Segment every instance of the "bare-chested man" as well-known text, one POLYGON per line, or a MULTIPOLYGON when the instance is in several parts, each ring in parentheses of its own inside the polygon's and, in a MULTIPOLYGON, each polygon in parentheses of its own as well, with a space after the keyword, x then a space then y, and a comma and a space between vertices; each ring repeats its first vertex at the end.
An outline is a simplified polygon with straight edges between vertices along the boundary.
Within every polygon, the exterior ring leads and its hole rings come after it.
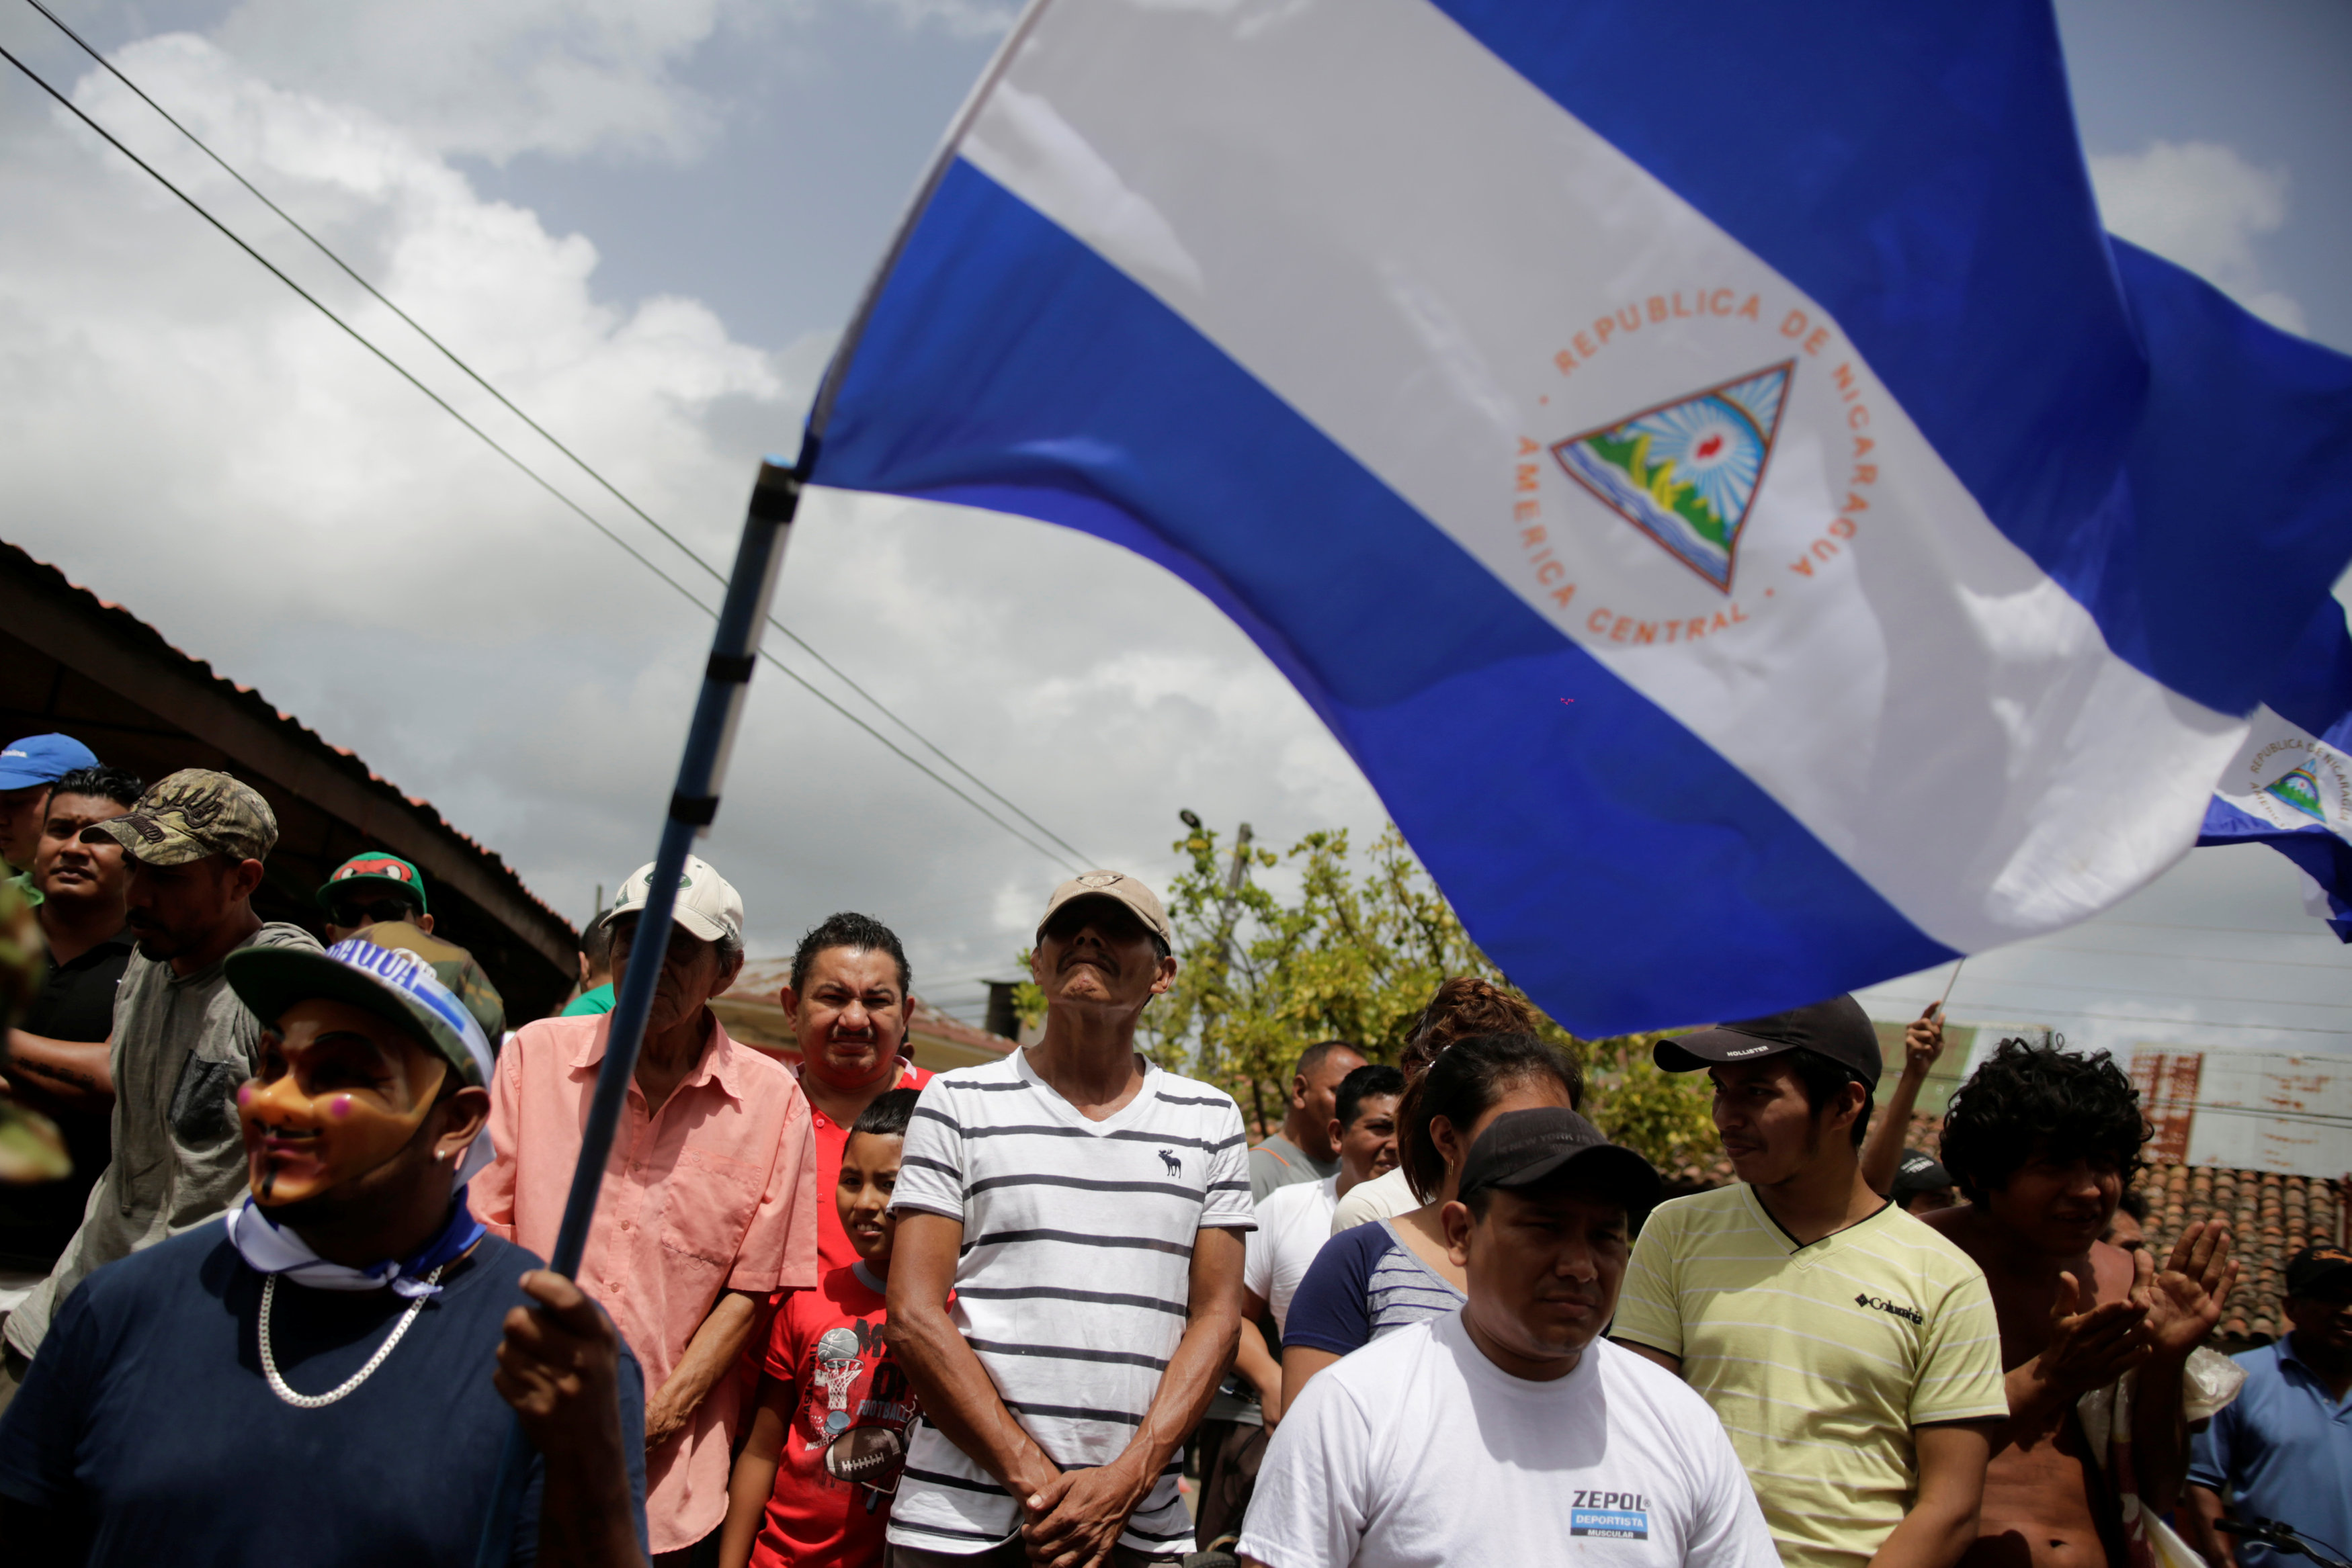
POLYGON ((2126 1485, 2159 1515, 2178 1501, 2189 1458, 2180 1369, 2211 1331, 2236 1272, 2226 1229, 2217 1224, 2190 1226, 2160 1271, 2151 1252, 2127 1253, 2101 1240, 2148 1134, 2133 1087, 2105 1053, 2088 1057, 2007 1040, 1957 1094, 1946 1121, 1940 1154, 1968 1202, 1927 1218, 1984 1269, 1998 1316, 2011 1418, 1995 1430, 1976 1539, 1959 1568, 2125 1568, 2130 1551, 2117 1483, 2090 1449, 2075 1407, 2081 1396, 2138 1369, 2129 1436, 2132 1473, 2126 1485))

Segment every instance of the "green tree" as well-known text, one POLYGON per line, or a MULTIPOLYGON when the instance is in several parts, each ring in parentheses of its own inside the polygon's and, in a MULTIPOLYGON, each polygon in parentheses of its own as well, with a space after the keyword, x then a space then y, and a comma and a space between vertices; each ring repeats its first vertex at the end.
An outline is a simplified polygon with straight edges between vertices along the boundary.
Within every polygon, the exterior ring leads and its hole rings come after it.
MULTIPOLYGON (((1161 1066, 1216 1083, 1233 1093, 1263 1133, 1281 1121, 1292 1064, 1305 1046, 1324 1039, 1347 1039, 1374 1061, 1395 1061, 1422 1008, 1444 978, 1467 974, 1516 988, 1475 943, 1392 824, 1358 852, 1345 830, 1310 832, 1280 856, 1238 834, 1234 848, 1221 852, 1219 833, 1186 812, 1187 834, 1173 844, 1186 863, 1166 892, 1180 968, 1174 988, 1145 1013, 1140 1045, 1161 1066), (1297 891, 1282 898, 1255 875, 1286 863, 1297 891)), ((1649 1059, 1654 1034, 1585 1042, 1545 1019, 1542 1032, 1584 1062, 1594 1082, 1586 1109, 1612 1137, 1637 1149, 1672 1174, 1713 1157, 1714 1137, 1704 1082, 1658 1072, 1649 1059)), ((1043 1016, 1043 993, 1024 985, 1018 1004, 1032 1022, 1043 1016)))

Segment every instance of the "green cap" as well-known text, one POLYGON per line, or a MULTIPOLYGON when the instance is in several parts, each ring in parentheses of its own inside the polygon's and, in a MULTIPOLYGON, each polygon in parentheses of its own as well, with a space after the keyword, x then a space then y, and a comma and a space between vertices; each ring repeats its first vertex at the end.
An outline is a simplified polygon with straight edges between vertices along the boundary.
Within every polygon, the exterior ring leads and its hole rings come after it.
POLYGON ((502 1008, 484 979, 473 998, 466 996, 467 970, 480 974, 471 956, 403 923, 381 923, 321 952, 309 947, 248 946, 230 954, 225 964, 225 977, 239 998, 264 1024, 273 1024, 297 1002, 320 998, 345 1002, 393 1023, 448 1061, 468 1084, 486 1085, 492 1069, 492 1042, 495 1039, 479 1009, 484 993, 502 1025, 502 1008))
POLYGON ((316 894, 316 901, 321 908, 330 909, 339 901, 391 893, 409 899, 420 914, 429 913, 425 883, 415 865, 406 860, 382 851, 363 851, 340 864, 316 894))
POLYGON ((256 790, 224 772, 192 768, 174 772, 147 789, 129 814, 89 826, 82 835, 100 834, 121 845, 131 856, 152 866, 169 867, 226 853, 241 859, 266 860, 279 834, 273 810, 256 790))

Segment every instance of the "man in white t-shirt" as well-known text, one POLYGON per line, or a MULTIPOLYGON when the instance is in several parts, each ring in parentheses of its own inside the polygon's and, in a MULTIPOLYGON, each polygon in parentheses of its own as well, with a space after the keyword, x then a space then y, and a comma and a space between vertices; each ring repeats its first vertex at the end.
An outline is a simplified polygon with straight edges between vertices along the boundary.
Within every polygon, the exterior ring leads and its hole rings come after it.
POLYGON ((1585 1563, 1614 1568, 1777 1568, 1778 1556, 1746 1475, 1712 1410, 1679 1378, 1600 1337, 1614 1309, 1636 1218, 1658 1199, 1659 1178, 1637 1154, 1612 1145, 1571 1110, 1546 1108, 1505 1113, 1476 1140, 1444 1222, 1454 1259, 1468 1274, 1467 1302, 1459 1312, 1397 1331, 1338 1363, 1311 1382, 1273 1437, 1237 1555, 1260 1568, 1430 1568, 1460 1563, 1585 1563))
POLYGON ((1247 1418, 1222 1418, 1215 1406, 1198 1431, 1201 1487, 1196 1500, 1195 1534, 1205 1552, 1231 1544, 1244 1523, 1272 1426, 1280 1420, 1284 1403, 1279 1351, 1291 1298, 1328 1238, 1336 1202, 1351 1188, 1396 1168, 1397 1112, 1404 1086, 1403 1074, 1394 1067, 1370 1065, 1354 1068, 1337 1086, 1328 1135, 1339 1166, 1331 1176, 1277 1187, 1256 1203, 1258 1229, 1248 1234, 1244 1272, 1244 1304, 1235 1372, 1256 1393, 1255 1406, 1234 1400, 1247 1418))
POLYGON ((1355 1069, 1339 1084, 1332 1135, 1341 1168, 1331 1177, 1275 1189, 1256 1205, 1258 1229, 1248 1236, 1244 1276, 1245 1319, 1252 1323, 1270 1313, 1277 1332, 1286 1326, 1287 1309, 1298 1284, 1330 1234, 1329 1224, 1339 1200, 1353 1187, 1397 1167, 1397 1110, 1405 1085, 1402 1072, 1394 1067, 1374 1065, 1355 1069))

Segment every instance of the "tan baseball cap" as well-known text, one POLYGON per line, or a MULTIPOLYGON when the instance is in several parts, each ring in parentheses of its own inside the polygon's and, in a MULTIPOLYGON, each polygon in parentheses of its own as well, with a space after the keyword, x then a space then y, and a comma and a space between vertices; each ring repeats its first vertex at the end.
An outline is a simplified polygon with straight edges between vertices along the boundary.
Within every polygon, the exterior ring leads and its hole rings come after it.
POLYGON ((232 854, 240 859, 266 860, 278 839, 278 827, 270 806, 255 789, 224 772, 190 768, 173 773, 147 789, 129 814, 85 828, 82 836, 101 835, 121 844, 131 856, 152 866, 170 867, 219 854, 232 854))
POLYGON ((1158 895, 1140 881, 1126 873, 1100 869, 1087 872, 1060 884, 1053 894, 1036 931, 1039 939, 1057 911, 1076 899, 1099 897, 1114 900, 1133 913, 1151 933, 1172 948, 1174 943, 1172 927, 1158 895))
MULTIPOLYGON (((673 923, 703 940, 716 942, 729 936, 740 939, 744 913, 743 904, 735 889, 710 864, 690 854, 685 861, 673 913, 673 923)), ((650 862, 635 871, 620 887, 613 906, 601 918, 607 921, 646 908, 654 867, 650 862)))

